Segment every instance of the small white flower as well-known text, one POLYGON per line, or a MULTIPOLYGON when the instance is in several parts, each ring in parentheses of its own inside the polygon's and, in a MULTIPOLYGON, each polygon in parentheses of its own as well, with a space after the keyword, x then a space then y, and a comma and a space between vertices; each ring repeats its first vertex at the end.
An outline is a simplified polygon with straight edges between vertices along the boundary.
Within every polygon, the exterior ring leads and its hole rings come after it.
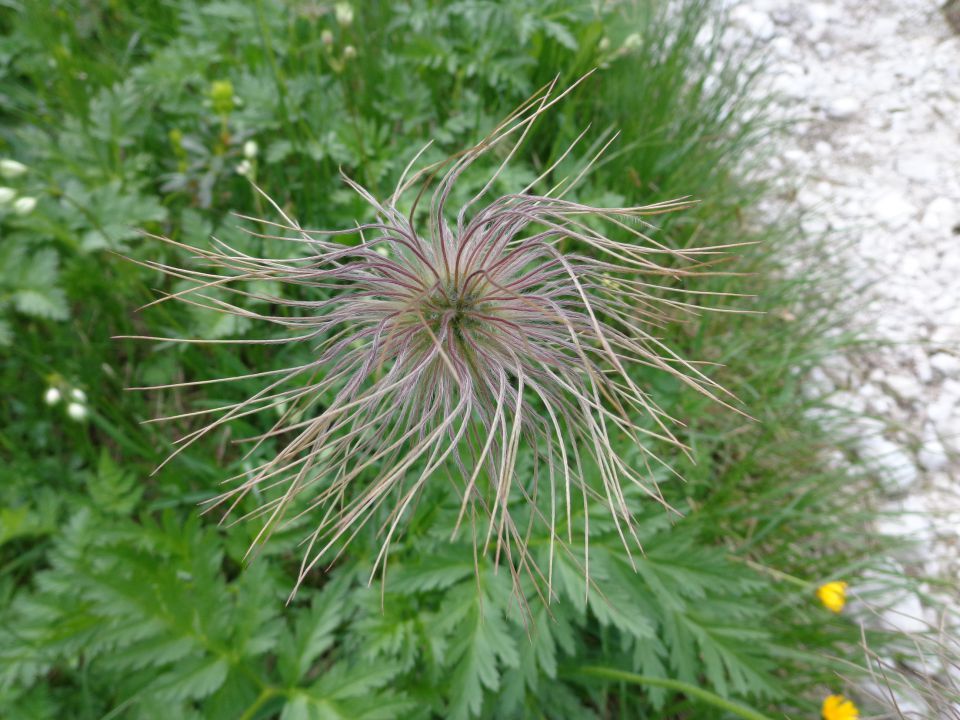
POLYGON ((258 154, 259 149, 258 144, 252 139, 245 142, 243 146, 243 153, 246 158, 251 160, 255 158, 258 154))
POLYGON ((355 47, 351 45, 347 45, 344 49, 343 54, 343 59, 348 60, 355 58, 357 54, 355 47))
POLYGON ((87 409, 85 405, 76 402, 72 402, 67 405, 67 413, 70 418, 78 422, 86 419, 87 413, 87 409))
POLYGON ((16 196, 16 192, 14 189, 7 187, 0 187, 0 206, 5 205, 11 202, 16 196))
POLYGON ((621 52, 628 52, 640 47, 643 43, 641 35, 638 33, 632 33, 626 37, 621 47, 621 52))
POLYGON ((87 402, 87 397, 85 393, 81 389, 75 388, 71 390, 71 396, 76 402, 83 403, 87 402))
POLYGON ((0 162, 0 173, 4 178, 11 179, 16 178, 24 174, 28 170, 27 166, 15 160, 9 159, 2 159, 0 162))
POLYGON ((610 47, 611 43, 608 37, 604 36, 598 43, 598 50, 601 52, 606 52, 610 47))
POLYGON ((237 165, 235 170, 237 174, 244 176, 249 176, 252 170, 252 166, 249 160, 245 159, 237 165))
POLYGON ((22 216, 31 213, 37 205, 37 198, 25 196, 17 199, 13 204, 13 208, 15 213, 22 216))
POLYGON ((352 24, 354 17, 354 11, 352 5, 347 2, 340 2, 335 5, 334 11, 337 23, 344 27, 346 27, 352 24))
POLYGON ((61 398, 61 391, 55 387, 49 387, 44 394, 44 402, 49 406, 57 405, 61 398))
POLYGON ((321 33, 321 41, 324 46, 331 46, 334 41, 333 33, 328 29, 324 29, 321 33))

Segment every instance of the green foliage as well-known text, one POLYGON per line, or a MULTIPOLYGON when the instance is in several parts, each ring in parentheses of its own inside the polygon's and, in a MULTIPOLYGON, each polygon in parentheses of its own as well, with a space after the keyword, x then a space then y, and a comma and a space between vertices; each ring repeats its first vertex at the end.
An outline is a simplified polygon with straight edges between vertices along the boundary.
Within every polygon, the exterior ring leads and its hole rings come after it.
MULTIPOLYGON (((45 249, 30 253, 26 244, 14 244, 18 241, 15 235, 0 248, 0 295, 0 307, 6 305, 29 317, 51 320, 66 320, 69 313, 65 292, 58 286, 59 274, 59 257, 54 249, 45 249)), ((13 330, 5 323, 0 331, 0 345, 9 345, 14 341, 13 330)))
MULTIPOLYGON (((718 18, 707 0, 599 5, 556 1, 356 3, 352 23, 338 23, 325 4, 299 1, 25 2, 0 18, 0 156, 15 156, 30 169, 10 185, 40 202, 25 216, 0 209, 0 709, 4 718, 497 718, 730 717, 725 711, 668 683, 640 686, 579 671, 588 664, 695 686, 771 713, 810 716, 840 672, 858 674, 860 628, 816 605, 811 588, 827 576, 855 580, 882 562, 886 545, 864 529, 870 516, 850 501, 865 485, 816 458, 831 445, 830 428, 809 418, 802 377, 829 348, 823 336, 835 312, 817 266, 796 280, 781 279, 789 231, 746 228, 741 219, 763 187, 744 181, 743 150, 760 145, 766 131, 750 113, 744 57, 694 40, 718 18), (196 506, 277 448, 266 442, 250 459, 231 441, 265 430, 246 418, 192 446, 154 474, 176 437, 200 426, 188 415, 160 428, 143 420, 219 406, 257 392, 255 381, 142 395, 122 388, 233 376, 293 365, 305 348, 147 345, 109 339, 115 335, 258 337, 267 330, 200 308, 162 304, 137 314, 136 307, 179 289, 148 266, 189 263, 190 250, 152 241, 140 229, 199 245, 212 233, 246 253, 284 252, 283 247, 237 232, 229 210, 270 216, 247 177, 268 189, 304 226, 350 226, 368 212, 337 179, 340 166, 378 195, 391 188, 412 156, 433 139, 423 161, 437 160, 479 139, 530 92, 557 77, 567 84, 594 67, 599 70, 534 131, 494 189, 511 192, 537 176, 589 122, 596 131, 573 160, 581 162, 618 128, 624 136, 578 191, 585 200, 645 202, 693 194, 704 202, 653 231, 675 244, 763 240, 740 255, 736 277, 717 274, 690 288, 755 295, 714 299, 722 307, 764 311, 764 316, 710 315, 707 322, 678 320, 661 331, 681 354, 720 364, 703 367, 742 398, 755 424, 638 369, 666 412, 688 422, 683 435, 692 455, 657 448, 686 481, 662 479, 665 498, 683 517, 628 489, 643 550, 627 558, 606 512, 592 507, 573 516, 572 540, 555 545, 550 604, 522 572, 518 598, 507 565, 476 559, 469 531, 450 541, 457 513, 447 487, 428 487, 392 553, 384 582, 366 583, 379 544, 373 522, 329 572, 315 571, 288 605, 309 518, 273 537, 252 562, 244 556, 259 527, 256 520, 219 526, 196 506), (79 423, 41 400, 47 387, 86 389, 90 417, 79 423), (589 554, 582 538, 589 511, 589 554)), ((529 542, 541 571, 550 566, 550 537, 529 542)), ((478 168, 458 192, 475 192, 487 179, 478 168)), ((870 634, 872 644, 908 653, 894 638, 870 634)), ((262 498, 249 497, 236 515, 253 511, 262 498)), ((640 448, 617 447, 624 457, 637 457, 640 448)))
MULTIPOLYGON (((463 559, 471 553, 468 543, 445 548, 422 538, 404 545, 383 595, 359 582, 360 568, 347 563, 319 590, 307 589, 285 610, 282 602, 283 580, 261 561, 230 577, 220 535, 191 516, 184 525, 175 513, 119 521, 90 508, 75 512, 46 555, 49 567, 33 577, 35 592, 19 593, 9 607, 0 645, 0 684, 8 690, 48 682, 55 670, 60 684, 75 684, 91 695, 87 716, 122 707, 132 717, 148 716, 157 707, 197 708, 204 717, 231 717, 263 698, 263 707, 282 707, 282 717, 407 717, 432 710, 451 718, 503 716, 551 706, 561 664, 583 663, 599 655, 629 668, 694 681, 702 677, 722 695, 774 696, 769 634, 761 631, 769 613, 758 601, 764 586, 754 575, 710 550, 694 552, 670 530, 652 536, 634 574, 617 554, 617 538, 608 532, 597 533, 594 585, 588 605, 571 559, 559 565, 558 602, 522 613, 507 577, 482 562, 479 576, 463 559), (583 643, 587 637, 600 638, 600 649, 583 643)), ((100 473, 116 474, 109 462, 100 473)), ((568 691, 568 702, 583 703, 568 691)))

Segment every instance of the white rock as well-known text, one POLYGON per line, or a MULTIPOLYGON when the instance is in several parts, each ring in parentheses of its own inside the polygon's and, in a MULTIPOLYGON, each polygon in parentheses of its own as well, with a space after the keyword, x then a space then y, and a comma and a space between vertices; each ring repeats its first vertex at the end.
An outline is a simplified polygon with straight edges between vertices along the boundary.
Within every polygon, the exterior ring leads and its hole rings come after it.
POLYGON ((930 338, 931 343, 938 345, 949 346, 960 341, 960 328, 948 325, 939 325, 933 329, 930 338))
POLYGON ((873 413, 879 416, 890 416, 896 411, 897 407, 896 402, 890 397, 884 394, 879 394, 872 397, 868 400, 868 410, 873 413))
POLYGON ((941 386, 935 400, 927 406, 927 416, 937 427, 942 435, 948 424, 956 420, 960 420, 960 382, 948 378, 941 386))
POLYGON ((960 376, 960 357, 955 356, 944 352, 939 352, 930 357, 929 363, 932 368, 944 376, 952 378, 960 376))
MULTIPOLYGON (((889 678, 876 674, 879 682, 864 680, 857 684, 864 694, 885 707, 888 712, 883 713, 883 717, 894 717, 900 720, 928 720, 932 718, 928 705, 918 693, 905 683, 901 682, 894 685, 896 698, 896 708, 890 707, 890 700, 891 684, 889 678)), ((895 668, 903 661, 899 658, 883 657, 875 659, 874 667, 895 668)))
POLYGON ((809 209, 813 209, 819 207, 824 201, 824 197, 815 190, 809 187, 804 187, 797 193, 797 202, 802 208, 809 209))
POLYGON ((796 21, 796 17, 790 8, 777 8, 772 11, 771 16, 772 20, 778 25, 790 25, 796 21))
MULTIPOLYGON (((884 535, 912 540, 918 543, 929 539, 932 534, 930 524, 923 516, 910 513, 904 513, 902 509, 898 507, 877 521, 877 530, 884 535)), ((922 553, 922 548, 915 548, 922 553)))
POLYGON ((821 40, 815 44, 815 49, 819 58, 826 60, 832 57, 833 53, 833 48, 831 44, 821 40))
POLYGON ((794 50, 794 43, 789 37, 783 36, 777 36, 770 42, 770 49, 777 57, 789 57, 794 50))
POLYGON ((861 439, 858 445, 859 452, 865 462, 872 466, 883 478, 891 484, 891 489, 899 491, 906 491, 914 485, 918 478, 918 469, 905 450, 897 444, 881 436, 869 436, 861 439))
POLYGON ((803 77, 799 75, 784 72, 779 74, 773 79, 772 86, 772 90, 774 94, 781 95, 790 100, 799 100, 805 97, 807 93, 807 84, 803 77))
POLYGON ((826 24, 835 19, 838 14, 839 10, 829 3, 812 2, 805 5, 805 9, 808 21, 812 24, 826 24))
POLYGON ((872 19, 871 33, 875 38, 881 42, 886 38, 896 32, 899 22, 897 18, 885 17, 879 15, 872 19))
POLYGON ((828 142, 820 140, 816 143, 814 147, 815 152, 819 155, 824 157, 833 154, 833 148, 828 142))
POLYGON ((908 403, 914 402, 922 396, 923 392, 920 382, 913 376, 902 374, 891 374, 886 377, 885 382, 886 387, 902 401, 908 403))
POLYGON ((923 273, 924 265, 923 257, 916 255, 906 255, 901 258, 899 262, 899 272, 902 276, 906 276, 912 278, 917 278, 923 273))
POLYGON ((814 22, 805 33, 805 37, 809 43, 814 44, 818 43, 825 37, 827 30, 827 26, 823 23, 814 22))
POLYGON ((916 212, 914 205, 899 191, 890 190, 885 192, 877 198, 873 205, 874 217, 879 221, 897 227, 907 223, 916 212))
POLYGON ((960 454, 960 400, 954 395, 943 395, 927 407, 927 414, 936 429, 941 441, 949 452, 960 454))
POLYGON ((763 40, 770 40, 777 31, 772 20, 766 13, 755 10, 746 5, 738 5, 731 13, 731 20, 745 29, 748 33, 757 38, 763 40))
POLYGON ((834 393, 831 397, 831 404, 844 410, 858 414, 866 413, 867 405, 865 399, 853 392, 848 392, 847 391, 834 393))
POLYGON ((831 120, 843 121, 851 119, 857 114, 861 107, 860 101, 848 96, 836 98, 826 106, 826 114, 831 120))
POLYGON ((890 629, 907 634, 920 634, 929 629, 924 619, 924 612, 923 607, 916 595, 911 592, 903 595, 887 608, 882 611, 881 615, 884 622, 890 629))
POLYGON ((933 379, 933 369, 930 360, 924 352, 918 349, 914 354, 914 362, 915 374, 919 382, 925 385, 931 383, 933 379))
POLYGON ((801 226, 803 230, 808 236, 815 237, 820 237, 831 227, 828 221, 824 219, 822 215, 816 214, 812 214, 801 218, 801 226))
POLYGON ((943 230, 949 231, 957 220, 959 212, 958 211, 957 203, 945 197, 938 197, 929 203, 924 212, 921 222, 922 226, 927 229, 940 231, 943 230))
POLYGON ((909 153, 897 159, 897 169, 900 174, 912 180, 919 182, 936 182, 942 175, 940 168, 934 157, 924 154, 909 153))
POLYGON ((817 367, 812 369, 808 375, 804 387, 804 395, 808 398, 814 398, 829 393, 834 389, 834 384, 831 379, 822 368, 817 367))
POLYGON ((787 150, 783 153, 782 157, 794 166, 801 165, 809 165, 809 155, 803 150, 796 148, 787 150))
POLYGON ((928 472, 934 472, 944 470, 948 468, 950 464, 950 459, 946 450, 938 438, 934 435, 924 436, 923 444, 918 452, 918 460, 920 465, 928 472))

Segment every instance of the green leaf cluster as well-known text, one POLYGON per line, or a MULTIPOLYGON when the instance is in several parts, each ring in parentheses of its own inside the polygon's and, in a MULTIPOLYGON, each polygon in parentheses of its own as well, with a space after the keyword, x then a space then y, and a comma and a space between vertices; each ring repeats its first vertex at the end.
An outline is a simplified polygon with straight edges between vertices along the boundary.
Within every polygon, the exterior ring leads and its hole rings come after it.
MULTIPOLYGON (((723 18, 711 1, 592 3, 559 0, 354 2, 352 23, 338 22, 330 4, 299 0, 165 0, 11 2, 0 20, 0 153, 23 162, 29 170, 10 184, 40 200, 31 214, 0 213, 0 718, 283 718, 730 718, 729 709, 703 700, 717 696, 779 716, 813 716, 823 695, 862 670, 859 627, 818 607, 812 589, 825 578, 905 584, 885 570, 889 544, 869 532, 870 511, 856 509, 869 480, 820 459, 838 448, 820 402, 804 395, 805 374, 832 348, 840 314, 822 261, 785 280, 795 237, 787 226, 756 227, 743 221, 767 188, 747 179, 747 158, 761 158, 770 129, 749 91, 756 64, 742 51, 722 45, 723 18), (683 419, 688 455, 669 447, 655 449, 685 480, 658 478, 675 516, 633 489, 627 491, 641 545, 628 557, 604 509, 588 506, 554 537, 531 536, 531 556, 550 583, 480 555, 465 529, 451 541, 457 512, 447 486, 428 487, 391 552, 385 579, 367 580, 379 547, 376 519, 332 567, 315 570, 291 601, 310 514, 246 557, 260 526, 256 518, 220 524, 199 505, 278 448, 269 440, 248 458, 234 440, 264 432, 273 418, 243 418, 203 439, 157 470, 176 438, 199 428, 203 418, 186 414, 238 401, 262 389, 255 380, 136 394, 125 387, 211 380, 302 364, 311 352, 304 344, 253 346, 139 344, 111 336, 260 337, 269 330, 203 307, 162 303, 138 313, 135 309, 181 287, 150 268, 192 264, 191 247, 214 235, 240 251, 269 257, 290 247, 238 231, 231 210, 269 218, 252 178, 305 226, 349 227, 369 211, 337 178, 340 167, 379 196, 390 191, 410 159, 432 139, 423 163, 440 160, 481 138, 532 91, 556 79, 564 87, 594 68, 594 74, 534 129, 492 190, 509 193, 535 179, 590 124, 584 146, 556 168, 554 181, 574 172, 618 129, 623 135, 577 190, 579 199, 602 204, 645 203, 691 195, 702 202, 649 230, 675 246, 759 240, 739 254, 734 273, 676 282, 681 288, 721 292, 714 304, 759 314, 682 315, 660 329, 664 341, 742 398, 753 423, 639 367, 635 376, 668 414, 683 419), (88 417, 79 423, 42 399, 48 388, 86 390, 88 417), (664 682, 639 685, 584 670, 597 665, 664 682), (177 418, 163 426, 143 422, 167 414, 177 418), (140 230, 182 243, 163 244, 140 230)), ((315 300, 309 288, 264 286, 239 306, 262 306, 272 295, 315 300)), ((892 656, 911 657, 901 639, 868 632, 869 643, 892 656)), ((470 197, 488 180, 488 167, 465 172, 457 192, 470 197)), ((237 519, 270 499, 251 493, 237 509, 237 519)), ((640 462, 643 448, 617 447, 626 461, 640 462)))

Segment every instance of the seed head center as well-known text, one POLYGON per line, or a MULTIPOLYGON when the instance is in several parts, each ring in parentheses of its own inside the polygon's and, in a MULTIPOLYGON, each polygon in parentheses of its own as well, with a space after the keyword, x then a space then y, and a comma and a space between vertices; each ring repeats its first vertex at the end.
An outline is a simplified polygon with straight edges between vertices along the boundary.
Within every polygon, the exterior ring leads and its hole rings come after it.
POLYGON ((465 329, 476 322, 473 313, 479 307, 481 300, 478 293, 467 291, 463 288, 451 285, 433 295, 427 303, 428 317, 432 323, 445 324, 459 336, 465 329))

